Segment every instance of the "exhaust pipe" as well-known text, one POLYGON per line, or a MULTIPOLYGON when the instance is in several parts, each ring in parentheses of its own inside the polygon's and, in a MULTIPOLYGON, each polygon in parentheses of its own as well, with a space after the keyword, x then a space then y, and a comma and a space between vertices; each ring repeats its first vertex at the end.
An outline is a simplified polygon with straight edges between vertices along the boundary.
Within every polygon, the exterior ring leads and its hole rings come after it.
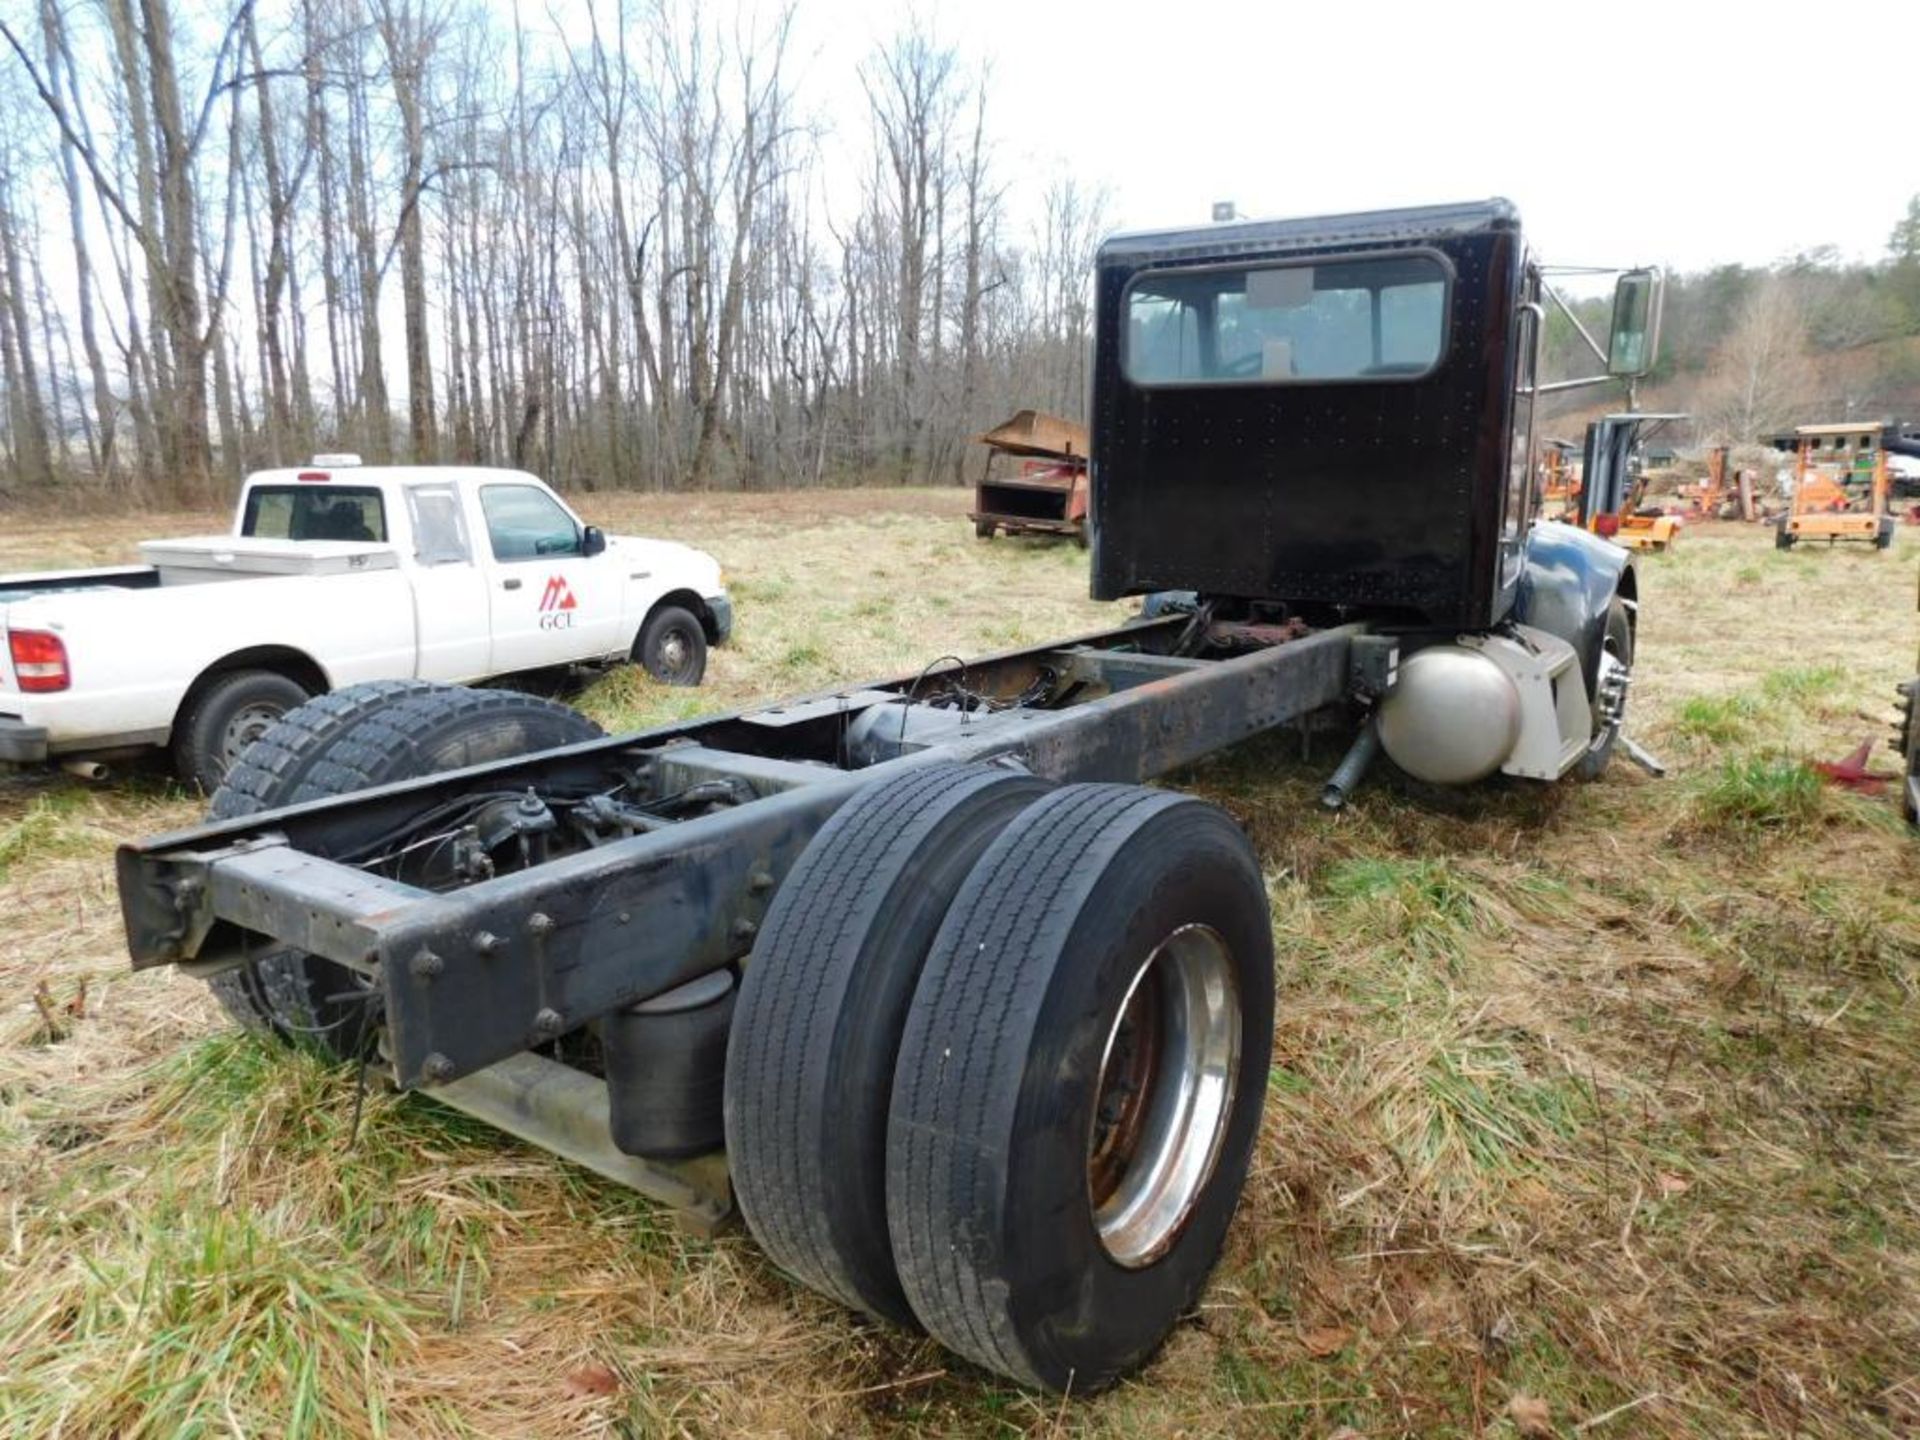
POLYGON ((1323 787, 1319 803, 1331 812, 1341 810, 1381 750, 1381 740, 1376 715, 1369 715, 1345 756, 1323 787))
POLYGON ((91 782, 101 782, 109 778, 111 772, 106 764, 97 760, 76 758, 61 761, 61 769, 73 776, 91 782))

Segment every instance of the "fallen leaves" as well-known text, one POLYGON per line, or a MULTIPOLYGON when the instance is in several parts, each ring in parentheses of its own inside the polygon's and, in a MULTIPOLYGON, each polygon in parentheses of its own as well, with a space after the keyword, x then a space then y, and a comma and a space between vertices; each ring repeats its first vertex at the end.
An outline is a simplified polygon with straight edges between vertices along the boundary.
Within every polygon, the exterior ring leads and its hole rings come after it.
POLYGON ((1526 1440, 1551 1440, 1556 1434, 1549 1406, 1545 1400, 1517 1393, 1510 1401, 1506 1410, 1519 1435, 1526 1440))
POLYGON ((600 1398, 615 1394, 620 1388, 619 1377, 611 1368, 603 1364, 593 1363, 578 1368, 566 1375, 565 1386, 569 1394, 581 1398, 600 1398))
POLYGON ((1353 1338, 1354 1331, 1347 1327, 1338 1325, 1315 1328, 1300 1335, 1301 1342, 1309 1354, 1315 1359, 1324 1359, 1339 1353, 1353 1338))

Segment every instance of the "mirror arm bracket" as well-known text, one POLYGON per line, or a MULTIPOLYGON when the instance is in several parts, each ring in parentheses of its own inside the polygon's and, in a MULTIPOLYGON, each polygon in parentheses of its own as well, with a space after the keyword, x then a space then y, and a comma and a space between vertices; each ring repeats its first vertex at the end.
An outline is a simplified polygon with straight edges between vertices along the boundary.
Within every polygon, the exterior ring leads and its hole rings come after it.
POLYGON ((1570 322, 1591 353, 1604 365, 1609 364, 1610 356, 1603 350, 1555 286, 1543 281, 1542 287, 1546 294, 1570 322))

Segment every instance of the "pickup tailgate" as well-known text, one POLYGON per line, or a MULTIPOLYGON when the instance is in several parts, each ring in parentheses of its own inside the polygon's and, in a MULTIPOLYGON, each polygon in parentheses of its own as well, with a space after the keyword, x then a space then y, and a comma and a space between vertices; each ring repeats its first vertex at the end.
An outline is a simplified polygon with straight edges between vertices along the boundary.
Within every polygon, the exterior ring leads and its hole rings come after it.
POLYGON ((5 641, 8 607, 4 599, 0 599, 0 714, 7 713, 18 714, 17 702, 19 689, 13 667, 11 648, 5 641))

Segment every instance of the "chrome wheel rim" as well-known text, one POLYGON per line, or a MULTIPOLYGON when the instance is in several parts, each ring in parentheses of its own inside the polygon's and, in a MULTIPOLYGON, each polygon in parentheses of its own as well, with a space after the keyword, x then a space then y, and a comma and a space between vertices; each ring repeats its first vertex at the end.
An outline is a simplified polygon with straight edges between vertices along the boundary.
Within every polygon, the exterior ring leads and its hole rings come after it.
POLYGON ((1631 666, 1620 656, 1617 645, 1610 639, 1604 642, 1597 667, 1594 711, 1595 727, 1590 749, 1602 749, 1623 726, 1632 681, 1631 666))
POLYGON ((684 674, 689 664, 691 647, 688 637, 676 628, 662 637, 660 652, 661 669, 670 677, 678 677, 684 674))
POLYGON ((1180 927, 1161 942, 1135 974, 1105 1042, 1087 1151, 1087 1190, 1100 1243, 1114 1261, 1131 1269, 1150 1264, 1172 1246, 1185 1226, 1217 1162, 1232 1111, 1241 1034, 1241 1007, 1230 951, 1217 930, 1197 924, 1180 927))

